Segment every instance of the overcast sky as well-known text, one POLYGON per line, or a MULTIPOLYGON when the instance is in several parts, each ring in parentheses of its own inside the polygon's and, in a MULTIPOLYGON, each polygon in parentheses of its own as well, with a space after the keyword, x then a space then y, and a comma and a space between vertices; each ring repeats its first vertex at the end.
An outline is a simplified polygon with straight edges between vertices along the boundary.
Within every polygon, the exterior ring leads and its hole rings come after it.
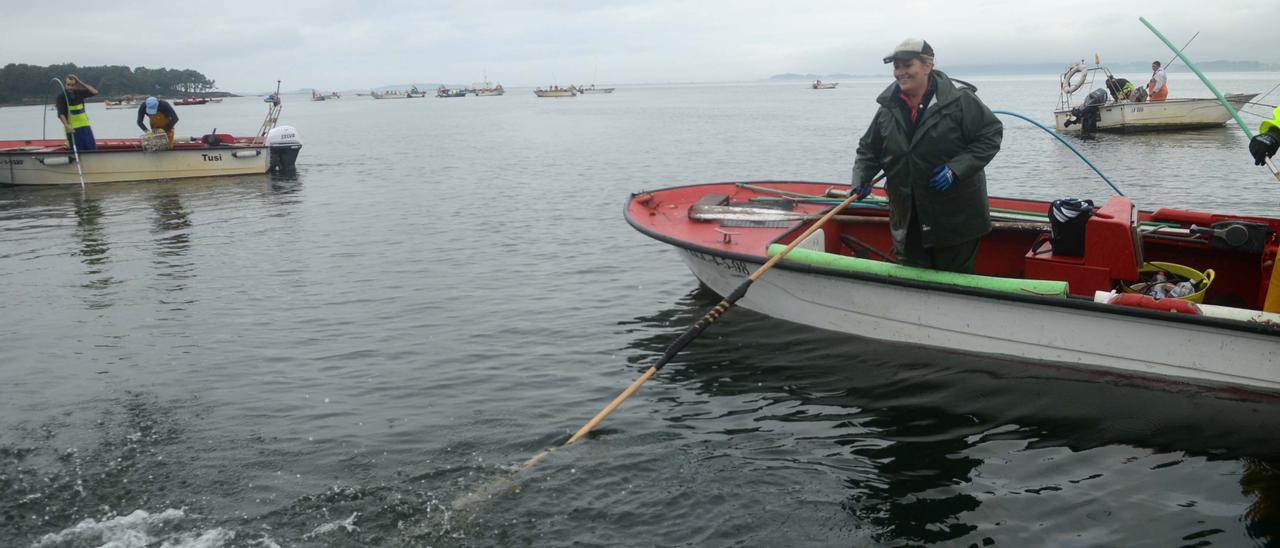
POLYGON ((1280 62, 1280 42, 1274 27, 1280 20, 1280 0, 1163 0, 1158 2, 1081 0, 824 1, 524 0, 394 1, 368 4, 354 0, 170 2, 34 2, 4 10, 4 32, 0 34, 0 63, 146 66, 197 70, 216 81, 221 90, 249 92, 271 89, 279 78, 285 88, 357 89, 412 82, 473 83, 484 76, 508 86, 588 83, 612 84, 759 80, 782 72, 876 74, 890 72, 879 60, 905 37, 924 37, 936 48, 938 66, 998 63, 1066 63, 1099 54, 1106 63, 1171 58, 1171 53, 1137 18, 1142 14, 1179 46, 1199 32, 1186 52, 1194 61, 1237 60, 1280 62))

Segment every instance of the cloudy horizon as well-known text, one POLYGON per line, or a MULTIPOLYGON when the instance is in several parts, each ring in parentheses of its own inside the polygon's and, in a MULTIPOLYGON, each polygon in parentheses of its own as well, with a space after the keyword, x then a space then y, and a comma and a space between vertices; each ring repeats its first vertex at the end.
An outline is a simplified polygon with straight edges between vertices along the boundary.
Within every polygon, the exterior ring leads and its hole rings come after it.
MULTIPOLYGON (((1100 54, 1104 62, 1124 63, 1172 57, 1171 51, 1137 20, 1142 13, 1097 0, 1045 3, 1001 0, 969 3, 908 0, 891 4, 820 1, 800 5, 766 2, 701 2, 605 0, 426 2, 393 1, 379 6, 330 1, 257 3, 233 1, 188 8, 178 4, 143 3, 121 6, 77 1, 35 5, 7 14, 9 31, 0 40, 0 63, 103 65, 197 70, 217 82, 219 90, 244 92, 270 89, 281 79, 284 89, 355 89, 420 82, 471 83, 487 78, 511 87, 596 82, 603 84, 752 81, 783 73, 889 74, 880 59, 906 36, 925 38, 937 49, 938 66, 1064 63, 1100 54)), ((1280 18, 1280 4, 1227 0, 1214 5, 1186 0, 1172 0, 1147 11, 1146 18, 1179 47, 1199 32, 1185 52, 1195 61, 1229 60, 1280 63, 1280 53, 1267 26, 1280 18)))

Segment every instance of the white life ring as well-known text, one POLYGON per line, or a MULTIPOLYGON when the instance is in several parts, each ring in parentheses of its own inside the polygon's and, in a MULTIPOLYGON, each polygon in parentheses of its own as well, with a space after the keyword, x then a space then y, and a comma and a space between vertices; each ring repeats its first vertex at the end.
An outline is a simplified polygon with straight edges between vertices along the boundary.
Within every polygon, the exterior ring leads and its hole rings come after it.
POLYGON ((1084 84, 1087 77, 1088 67, 1082 61, 1069 67, 1062 77, 1061 88, 1064 93, 1071 94, 1080 89, 1084 84), (1079 76, 1078 81, 1072 81, 1077 76, 1079 76))

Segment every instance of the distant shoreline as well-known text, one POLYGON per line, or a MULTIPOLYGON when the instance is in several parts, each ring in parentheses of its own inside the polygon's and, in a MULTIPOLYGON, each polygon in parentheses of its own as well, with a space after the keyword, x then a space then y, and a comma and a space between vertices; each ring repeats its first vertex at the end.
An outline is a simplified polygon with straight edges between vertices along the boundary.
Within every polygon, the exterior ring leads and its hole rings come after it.
MULTIPOLYGON (((16 101, 4 102, 0 103, 0 107, 23 106, 29 106, 47 104, 52 104, 51 98, 57 94, 51 94, 46 97, 29 97, 16 101)), ((195 93, 183 96, 166 96, 160 98, 176 100, 184 97, 213 98, 242 97, 242 95, 226 92, 216 91, 218 92, 207 92, 195 93)), ((87 103, 101 103, 107 100, 114 100, 120 97, 126 97, 145 98, 146 96, 133 94, 116 97, 106 97, 101 94, 84 100, 87 103)))

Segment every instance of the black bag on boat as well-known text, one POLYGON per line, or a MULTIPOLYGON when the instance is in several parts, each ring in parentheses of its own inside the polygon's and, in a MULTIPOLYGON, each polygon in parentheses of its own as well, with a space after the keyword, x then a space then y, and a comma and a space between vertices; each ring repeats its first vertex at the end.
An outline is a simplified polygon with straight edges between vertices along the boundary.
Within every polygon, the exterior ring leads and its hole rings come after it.
POLYGON ((1057 255, 1076 256, 1083 256, 1085 243, 1085 231, 1088 220, 1095 208, 1093 201, 1069 198, 1053 201, 1049 212, 1052 236, 1053 253, 1057 255))

